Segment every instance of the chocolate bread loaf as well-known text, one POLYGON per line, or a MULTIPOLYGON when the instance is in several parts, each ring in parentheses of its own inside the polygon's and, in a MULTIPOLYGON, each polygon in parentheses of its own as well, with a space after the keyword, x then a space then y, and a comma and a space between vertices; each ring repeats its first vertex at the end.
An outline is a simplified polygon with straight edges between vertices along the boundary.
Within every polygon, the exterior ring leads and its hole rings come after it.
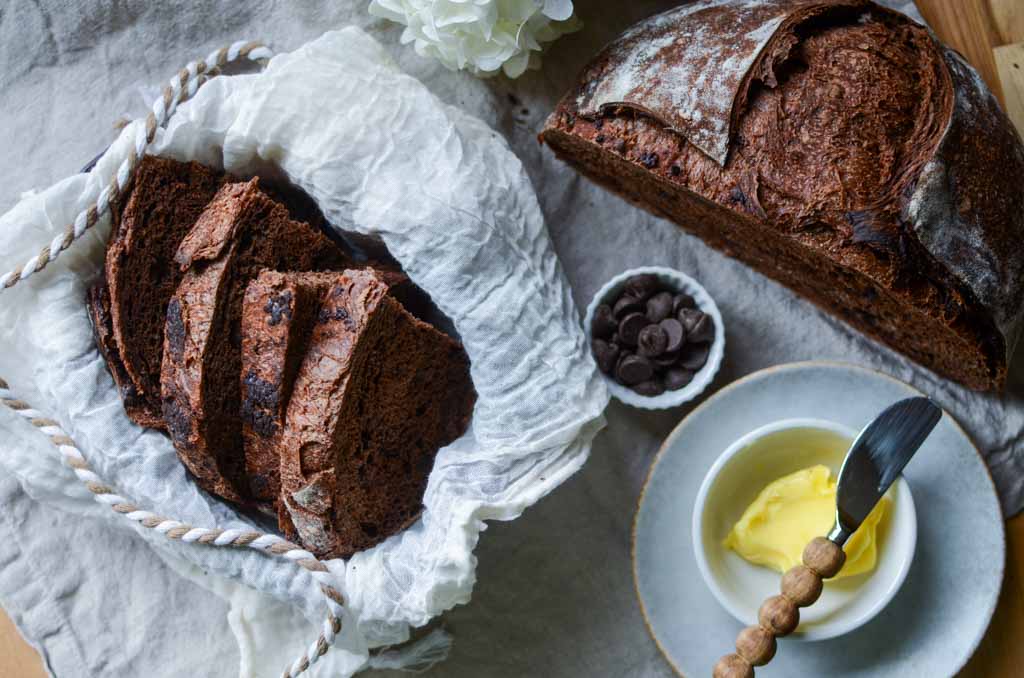
POLYGON ((264 267, 300 271, 342 268, 348 261, 343 251, 310 225, 290 219, 287 209, 261 192, 256 178, 248 182, 227 184, 217 194, 182 241, 174 259, 184 275, 167 308, 161 378, 163 415, 179 456, 205 490, 235 502, 248 501, 241 430, 239 377, 240 371, 242 299, 248 284, 264 267))
POLYGON ((459 343, 412 316, 389 292, 392 287, 380 270, 347 270, 324 292, 305 354, 297 373, 288 406, 281 446, 281 497, 278 522, 286 535, 321 557, 343 557, 376 544, 410 524, 420 512, 427 480, 437 450, 465 432, 476 396, 469 375, 469 360, 459 343))
POLYGON ((115 223, 105 258, 105 277, 88 296, 93 319, 108 314, 108 333, 99 344, 123 397, 127 416, 142 426, 164 429, 160 400, 160 369, 162 358, 163 328, 167 305, 183 274, 171 263, 179 244, 216 193, 223 181, 222 174, 194 162, 184 163, 153 156, 144 156, 122 207, 113 209, 115 223))
POLYGON ((584 71, 577 86, 562 99, 540 135, 543 142, 588 176, 660 216, 671 219, 715 247, 783 283, 872 336, 939 373, 979 390, 1002 388, 1021 324, 1024 284, 1024 144, 976 73, 956 53, 940 44, 925 27, 867 0, 768 0, 759 3, 709 0, 688 4, 642 22, 608 46, 584 71))

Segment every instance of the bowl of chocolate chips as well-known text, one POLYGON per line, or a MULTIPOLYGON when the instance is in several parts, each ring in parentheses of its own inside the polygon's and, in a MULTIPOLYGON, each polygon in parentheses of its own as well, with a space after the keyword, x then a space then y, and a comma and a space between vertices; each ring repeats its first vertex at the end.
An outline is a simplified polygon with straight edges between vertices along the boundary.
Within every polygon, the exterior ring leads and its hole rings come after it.
POLYGON ((605 377, 611 394, 624 403, 644 409, 662 409, 680 405, 699 395, 714 378, 723 357, 725 340, 723 323, 717 305, 703 287, 689 276, 673 269, 661 267, 643 267, 626 271, 613 278, 599 290, 587 308, 585 324, 594 358, 605 377))

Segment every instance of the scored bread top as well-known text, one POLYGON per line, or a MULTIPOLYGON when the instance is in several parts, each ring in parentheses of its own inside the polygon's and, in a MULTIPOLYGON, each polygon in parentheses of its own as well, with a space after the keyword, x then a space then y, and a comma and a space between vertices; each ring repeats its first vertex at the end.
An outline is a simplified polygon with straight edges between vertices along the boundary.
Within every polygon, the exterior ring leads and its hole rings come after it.
POLYGON ((750 70, 775 32, 793 11, 795 3, 790 0, 768 0, 764 2, 738 2, 734 0, 720 0, 687 4, 652 17, 635 25, 610 44, 583 74, 579 91, 575 95, 575 106, 581 115, 594 115, 604 108, 617 105, 634 106, 658 119, 679 133, 721 165, 725 164, 729 148, 733 108, 750 70))

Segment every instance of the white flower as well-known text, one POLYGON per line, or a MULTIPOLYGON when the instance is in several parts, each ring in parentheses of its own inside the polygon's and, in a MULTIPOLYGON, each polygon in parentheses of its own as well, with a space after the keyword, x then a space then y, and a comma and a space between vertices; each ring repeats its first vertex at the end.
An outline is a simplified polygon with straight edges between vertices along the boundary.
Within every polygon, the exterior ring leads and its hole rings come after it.
POLYGON ((573 15, 572 0, 371 0, 369 13, 406 25, 401 38, 403 44, 413 43, 418 55, 435 57, 450 69, 467 69, 478 75, 491 75, 502 69, 510 78, 516 78, 528 68, 537 68, 543 43, 551 42, 563 34, 578 30, 580 25, 573 15))

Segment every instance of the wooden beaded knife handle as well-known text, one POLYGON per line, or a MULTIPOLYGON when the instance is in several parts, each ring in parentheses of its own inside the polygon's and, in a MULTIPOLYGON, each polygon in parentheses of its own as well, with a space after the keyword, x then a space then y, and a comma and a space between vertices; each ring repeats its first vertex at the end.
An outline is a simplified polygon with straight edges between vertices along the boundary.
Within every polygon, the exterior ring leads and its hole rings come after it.
POLYGON ((916 397, 900 401, 887 408, 861 431, 848 452, 840 471, 837 487, 837 511, 835 525, 827 537, 817 537, 803 550, 802 563, 783 574, 779 595, 768 598, 759 609, 757 625, 744 628, 736 639, 736 652, 723 656, 713 668, 713 678, 753 678, 755 667, 768 664, 776 653, 776 639, 791 634, 799 624, 799 608, 811 606, 821 596, 824 581, 838 574, 845 561, 844 545, 892 484, 941 418, 943 411, 928 398, 916 397))

